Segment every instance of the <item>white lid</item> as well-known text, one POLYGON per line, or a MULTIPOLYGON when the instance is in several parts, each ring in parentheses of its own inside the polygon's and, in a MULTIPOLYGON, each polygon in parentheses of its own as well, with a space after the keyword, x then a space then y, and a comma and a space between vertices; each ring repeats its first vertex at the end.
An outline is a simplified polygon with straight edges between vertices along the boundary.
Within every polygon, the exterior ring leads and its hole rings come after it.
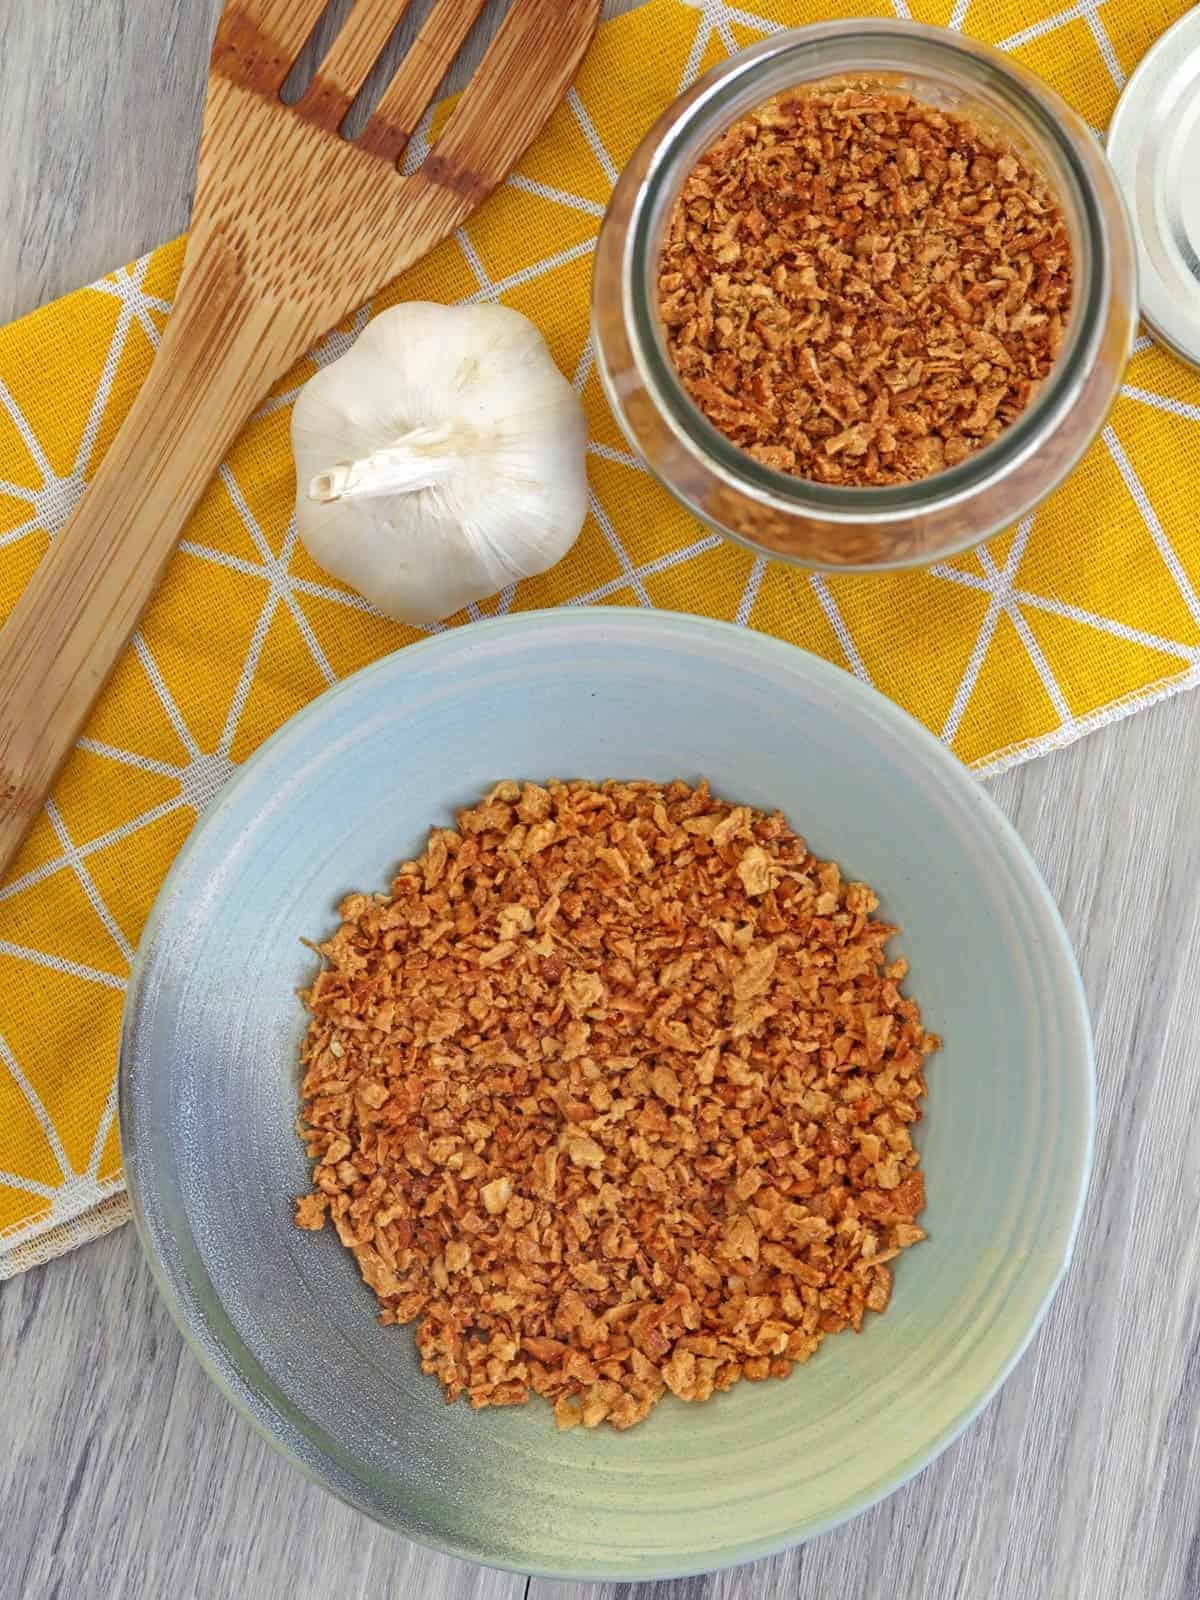
POLYGON ((1131 214, 1138 251, 1141 311, 1150 332, 1182 358, 1200 367, 1200 5, 1181 17, 1150 49, 1127 84, 1109 128, 1106 146, 1131 214))

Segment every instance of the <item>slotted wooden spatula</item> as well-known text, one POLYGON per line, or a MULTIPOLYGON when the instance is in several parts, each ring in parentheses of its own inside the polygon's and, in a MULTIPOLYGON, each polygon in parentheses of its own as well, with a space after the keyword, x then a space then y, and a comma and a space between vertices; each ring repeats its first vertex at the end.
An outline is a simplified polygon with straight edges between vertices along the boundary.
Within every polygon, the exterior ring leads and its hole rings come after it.
POLYGON ((506 176, 565 93, 597 26, 601 0, 515 0, 482 62, 419 169, 404 176, 396 164, 484 0, 438 0, 362 135, 349 141, 337 130, 409 0, 357 0, 310 88, 294 107, 279 99, 284 80, 324 9, 327 0, 228 0, 219 25, 211 61, 190 238, 178 293, 151 371, 77 511, 53 543, 0 634, 0 873, 9 864, 158 581, 188 515, 263 392, 330 327, 449 235, 506 176))

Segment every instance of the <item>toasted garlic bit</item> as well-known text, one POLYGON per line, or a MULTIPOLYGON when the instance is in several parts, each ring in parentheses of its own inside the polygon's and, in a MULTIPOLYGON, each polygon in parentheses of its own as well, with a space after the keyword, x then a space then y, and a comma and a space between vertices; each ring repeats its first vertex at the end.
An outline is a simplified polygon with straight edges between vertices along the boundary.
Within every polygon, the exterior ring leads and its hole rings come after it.
POLYGON ((458 306, 410 302, 386 311, 370 322, 351 349, 307 382, 293 409, 292 440, 297 476, 297 527, 310 556, 386 614, 410 624, 430 623, 558 562, 575 542, 587 511, 586 426, 579 399, 557 368, 538 330, 522 315, 502 305, 458 306))

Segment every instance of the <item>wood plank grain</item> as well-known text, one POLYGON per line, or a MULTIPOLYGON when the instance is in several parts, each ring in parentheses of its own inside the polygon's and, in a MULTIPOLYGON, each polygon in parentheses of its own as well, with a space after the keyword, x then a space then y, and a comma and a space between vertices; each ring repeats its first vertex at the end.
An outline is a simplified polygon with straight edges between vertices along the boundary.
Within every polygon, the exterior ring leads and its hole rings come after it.
MULTIPOLYGON (((636 1589, 532 1582, 528 1600, 911 1600, 1200 1600, 1200 1076, 1193 1059, 1200 1036, 1200 826, 1200 702, 1185 695, 1010 774, 990 786, 1039 859, 1078 945, 1096 1024, 1101 1095, 1096 1172, 1075 1264, 1043 1331, 994 1404, 941 1460, 875 1511, 797 1552, 715 1577, 636 1589)), ((413 1595, 432 1600, 521 1600, 526 1582, 434 1556, 376 1528, 308 1484, 235 1416, 184 1349, 127 1230, 0 1286, 0 1408, 1 1600, 315 1599, 413 1595)), ((186 220, 213 0, 8 0, 0 56, 0 317, 11 317, 178 232, 186 220)), ((496 0, 468 46, 478 58, 496 0)), ((410 28, 428 8, 415 0, 410 28)))

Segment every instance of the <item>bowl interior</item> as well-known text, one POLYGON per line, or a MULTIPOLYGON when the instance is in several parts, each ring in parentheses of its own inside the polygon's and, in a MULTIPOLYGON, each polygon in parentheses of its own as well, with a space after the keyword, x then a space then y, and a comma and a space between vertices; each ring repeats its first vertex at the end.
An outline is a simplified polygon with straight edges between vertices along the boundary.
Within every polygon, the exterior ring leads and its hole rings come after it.
POLYGON ((147 929, 127 1009, 121 1104, 125 1159, 143 1240, 176 1316, 218 1381, 305 1469, 362 1509, 411 1535, 480 1561, 560 1575, 637 1577, 700 1570, 762 1554, 825 1528, 888 1492, 937 1453, 984 1403, 1027 1342, 1068 1259, 1090 1156, 1092 1089, 1087 1019, 1068 944, 1051 902, 1019 840, 966 771, 900 711, 824 662, 760 636, 682 616, 598 610, 521 617, 442 636, 370 667, 312 704, 245 767, 183 851, 147 929), (719 794, 784 812, 815 848, 879 890, 929 1025, 945 1034, 920 1135, 927 1177, 929 1240, 900 1260, 891 1308, 860 1335, 833 1338, 785 1383, 745 1384, 701 1407, 667 1399, 639 1429, 557 1435, 547 1406, 479 1413, 444 1405, 435 1381, 419 1374, 411 1330, 378 1327, 374 1299, 331 1231, 307 1235, 293 1227, 291 1197, 306 1191, 308 1166, 294 1132, 303 1013, 294 992, 315 970, 300 937, 325 937, 346 890, 385 888, 396 863, 420 848, 426 829, 502 777, 670 777, 707 775, 719 794))

